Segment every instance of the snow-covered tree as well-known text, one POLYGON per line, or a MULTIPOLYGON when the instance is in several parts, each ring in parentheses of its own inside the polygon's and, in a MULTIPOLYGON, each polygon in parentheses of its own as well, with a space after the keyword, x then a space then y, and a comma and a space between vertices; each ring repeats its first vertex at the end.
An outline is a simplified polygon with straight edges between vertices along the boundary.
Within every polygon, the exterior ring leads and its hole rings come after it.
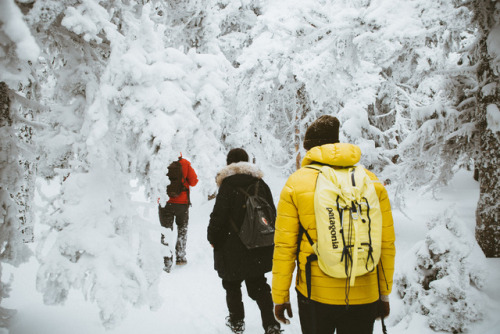
POLYGON ((343 139, 360 145, 364 153, 363 163, 378 170, 389 163, 396 145, 392 129, 386 133, 377 128, 372 116, 377 96, 384 81, 383 71, 391 62, 399 50, 404 48, 404 41, 414 37, 417 25, 412 18, 416 11, 403 1, 397 4, 380 1, 358 1, 354 2, 338 1, 270 1, 262 5, 262 12, 252 32, 252 44, 236 59, 240 66, 237 73, 239 79, 236 115, 245 120, 246 132, 236 131, 240 137, 245 135, 248 142, 255 142, 254 138, 261 140, 268 159, 285 166, 284 171, 288 172, 294 168, 297 151, 301 145, 302 137, 308 124, 322 114, 336 115, 341 121, 343 139), (279 146, 271 145, 279 139, 279 146))
POLYGON ((411 180, 420 180, 414 184, 425 184, 429 187, 447 183, 458 168, 475 169, 482 189, 477 212, 477 237, 487 256, 500 256, 497 245, 500 238, 497 232, 499 219, 498 214, 498 189, 499 176, 496 166, 499 157, 498 148, 500 146, 496 119, 500 117, 498 110, 498 31, 498 3, 487 1, 471 2, 456 1, 452 2, 433 2, 437 7, 433 9, 427 4, 428 18, 433 14, 438 14, 432 22, 439 22, 439 26, 434 23, 429 30, 434 34, 427 37, 425 49, 429 51, 427 58, 430 67, 418 89, 408 92, 419 105, 415 107, 410 119, 411 130, 400 146, 397 158, 400 162, 398 169, 407 171, 398 175, 411 180), (417 94, 413 92, 425 92, 417 94))
POLYGON ((136 179, 145 190, 146 197, 155 202, 158 196, 165 201, 166 166, 182 152, 197 166, 202 183, 213 179, 217 167, 210 163, 213 159, 224 161, 219 141, 226 102, 224 93, 228 88, 225 77, 229 63, 219 54, 199 54, 193 49, 187 52, 168 46, 167 26, 158 22, 158 8, 151 4, 87 1, 73 3, 37 2, 29 14, 29 20, 39 32, 47 48, 41 63, 40 77, 48 82, 43 95, 53 112, 39 115, 39 120, 52 125, 40 133, 43 176, 52 177, 62 183, 58 195, 45 198, 49 205, 42 219, 50 228, 39 241, 38 258, 41 263, 37 284, 47 303, 63 303, 72 287, 81 290, 85 297, 99 306, 103 323, 110 328, 124 318, 129 304, 155 307, 159 304, 156 284, 161 270, 160 262, 166 250, 159 245, 159 227, 140 218, 141 205, 132 201, 130 181, 136 179), (42 12, 52 13, 44 21, 42 12))
POLYGON ((402 10, 398 12, 394 6, 378 8, 384 15, 373 16, 374 33, 370 36, 377 41, 382 41, 384 57, 379 59, 384 80, 377 93, 377 98, 370 116, 370 121, 381 133, 375 137, 376 146, 386 147, 385 164, 388 168, 384 173, 392 179, 399 187, 424 186, 431 187, 437 184, 445 184, 451 175, 450 170, 458 165, 461 167, 468 164, 470 160, 456 162, 454 159, 440 158, 448 139, 448 134, 453 133, 458 125, 458 114, 450 100, 451 96, 446 93, 446 70, 456 59, 455 52, 464 46, 473 32, 467 30, 469 25, 468 11, 456 6, 453 1, 417 2, 400 2, 402 10), (383 22, 392 22, 384 27, 383 22))
POLYGON ((192 48, 196 49, 200 52, 205 53, 210 47, 214 36, 217 32, 216 26, 212 25, 211 16, 211 0, 175 0, 171 1, 153 0, 151 3, 155 12, 154 21, 165 25, 165 42, 166 46, 178 48, 185 52, 192 48))
POLYGON ((225 0, 212 0, 212 21, 218 26, 217 43, 221 50, 234 67, 239 67, 237 59, 245 49, 253 42, 251 32, 252 28, 256 25, 258 16, 261 14, 261 7, 260 0, 239 0, 235 1, 225 0))
POLYGON ((500 172, 498 168, 500 161, 500 61, 500 4, 495 1, 476 1, 468 4, 474 16, 473 22, 477 25, 478 36, 468 55, 470 59, 470 67, 474 68, 476 82, 471 94, 475 101, 475 107, 476 119, 474 133, 477 139, 475 149, 475 165, 477 169, 480 186, 480 196, 476 213, 476 238, 487 257, 500 257, 500 191, 499 187, 500 181, 500 172))
MULTIPOLYGON (((18 94, 18 87, 28 85, 31 80, 31 74, 29 63, 35 61, 40 51, 22 17, 21 12, 12 0, 5 0, 0 3, 0 172, 0 276, 3 280, 2 271, 2 264, 7 263, 17 266, 26 261, 30 255, 30 251, 24 243, 22 232, 23 227, 21 217, 25 217, 25 208, 20 205, 23 201, 19 200, 26 188, 25 170, 22 163, 34 160, 34 149, 23 141, 20 135, 20 129, 30 123, 24 119, 21 110, 30 103, 22 94, 18 94)), ((0 327, 6 326, 12 314, 11 310, 0 307, 0 327)), ((9 296, 10 283, 0 280, 0 302, 4 298, 9 296)))
MULTIPOLYGON (((23 147, 20 143, 18 136, 13 126, 13 118, 11 112, 11 105, 7 86, 4 82, 0 82, 0 152, 0 165, 1 169, 0 180, 0 243, 2 247, 0 251, 0 277, 2 277, 2 264, 7 263, 17 266, 27 260, 30 253, 24 243, 22 233, 19 217, 20 208, 14 197, 22 191, 24 169, 19 165, 19 160, 23 154, 23 147)), ((5 327, 13 313, 13 312, 0 306, 0 327, 5 327)), ((9 297, 9 292, 10 282, 5 282, 0 279, 0 303, 4 297, 9 297)))
POLYGON ((404 332, 405 325, 417 314, 425 316, 430 328, 451 333, 462 333, 467 331, 471 324, 481 320, 483 315, 486 296, 480 289, 484 286, 485 274, 485 258, 473 236, 456 213, 456 208, 451 207, 427 222, 428 232, 425 239, 409 250, 409 254, 416 254, 415 258, 409 255, 404 267, 399 269, 395 278, 395 287, 403 302, 403 309, 396 310, 396 321, 404 332))

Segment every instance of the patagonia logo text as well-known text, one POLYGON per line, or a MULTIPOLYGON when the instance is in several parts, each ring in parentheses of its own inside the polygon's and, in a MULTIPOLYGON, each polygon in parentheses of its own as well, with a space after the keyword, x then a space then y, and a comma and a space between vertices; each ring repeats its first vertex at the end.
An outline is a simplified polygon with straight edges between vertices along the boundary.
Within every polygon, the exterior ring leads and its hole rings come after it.
POLYGON ((333 249, 337 249, 339 246, 339 244, 337 240, 337 236, 335 222, 335 217, 332 208, 327 207, 326 210, 328 211, 329 221, 329 228, 331 235, 332 245, 333 249))

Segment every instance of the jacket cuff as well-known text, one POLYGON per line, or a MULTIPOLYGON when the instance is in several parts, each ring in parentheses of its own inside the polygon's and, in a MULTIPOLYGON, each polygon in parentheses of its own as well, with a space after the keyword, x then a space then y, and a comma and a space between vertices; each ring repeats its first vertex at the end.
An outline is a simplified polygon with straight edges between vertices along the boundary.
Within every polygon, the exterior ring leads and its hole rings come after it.
POLYGON ((382 300, 384 302, 389 302, 389 296, 387 295, 380 295, 380 300, 382 300))
POLYGON ((289 298, 290 297, 278 296, 273 296, 273 303, 276 305, 278 305, 290 303, 289 298))

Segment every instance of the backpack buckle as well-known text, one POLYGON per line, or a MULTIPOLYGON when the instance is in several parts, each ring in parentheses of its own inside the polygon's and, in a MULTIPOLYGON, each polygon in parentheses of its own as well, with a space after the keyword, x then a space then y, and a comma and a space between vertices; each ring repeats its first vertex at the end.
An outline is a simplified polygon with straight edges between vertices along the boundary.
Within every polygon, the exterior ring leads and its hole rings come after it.
POLYGON ((359 218, 359 217, 356 205, 354 202, 351 202, 350 214, 352 219, 358 220, 359 218))

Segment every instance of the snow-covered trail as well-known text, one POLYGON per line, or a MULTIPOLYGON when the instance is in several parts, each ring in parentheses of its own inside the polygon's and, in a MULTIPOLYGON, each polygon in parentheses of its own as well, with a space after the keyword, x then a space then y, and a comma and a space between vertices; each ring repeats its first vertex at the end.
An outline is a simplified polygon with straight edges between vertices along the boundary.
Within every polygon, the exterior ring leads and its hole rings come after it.
MULTIPOLYGON (((171 273, 162 275, 160 285, 160 292, 164 302, 160 310, 153 312, 148 311, 132 312, 123 325, 108 333, 136 333, 140 331, 144 333, 231 333, 224 323, 227 312, 225 301, 225 294, 221 281, 213 267, 213 251, 206 238, 207 225, 214 201, 206 202, 201 205, 196 205, 196 199, 190 211, 190 219, 188 231, 187 254, 188 264, 180 267, 174 265, 171 273), (133 326, 137 327, 137 331, 127 331, 133 326), (135 324, 141 322, 140 327, 135 324)), ((260 320, 260 314, 256 303, 246 295, 246 289, 243 283, 242 287, 246 316, 246 333, 263 333, 260 320)), ((297 320, 296 326, 290 326, 286 333, 300 333, 297 320)), ((270 283, 270 274, 267 279, 270 283)))
MULTIPOLYGON (((173 267, 172 273, 162 273, 159 283, 159 292, 164 302, 157 311, 146 308, 130 308, 127 318, 114 329, 106 331, 100 324, 97 307, 85 301, 79 291, 72 291, 65 305, 47 306, 43 304, 41 295, 35 290, 37 265, 34 257, 27 263, 15 269, 6 265, 4 275, 13 272, 15 276, 10 297, 3 300, 2 307, 18 309, 18 313, 10 329, 10 334, 167 334, 175 333, 196 334, 230 334, 224 323, 227 312, 225 301, 225 294, 219 278, 213 268, 213 251, 206 239, 206 230, 214 201, 206 201, 198 197, 194 190, 193 205, 190 210, 187 250, 188 264, 182 267, 173 267)), ((470 227, 473 231, 474 214, 478 193, 477 186, 468 174, 461 174, 448 187, 436 194, 437 199, 428 194, 423 195, 416 193, 409 197, 403 214, 398 208, 393 208, 397 238, 397 247, 396 270, 409 257, 414 256, 409 253, 416 242, 425 238, 426 230, 425 222, 454 202, 465 221, 472 222, 470 227)), ((488 259, 490 274, 485 290, 491 298, 488 305, 491 312, 483 322, 474 325, 468 333, 496 334, 500 333, 500 321, 496 315, 500 308, 500 290, 497 285, 500 278, 500 259, 488 259)), ((246 315, 246 333, 253 334, 262 333, 258 308, 255 302, 248 298, 244 285, 242 286, 246 315)), ((426 326, 424 316, 415 316, 411 323, 388 328, 390 334, 437 334, 426 326)), ((284 326, 285 334, 301 334, 297 311, 296 297, 292 286, 291 295, 294 314, 290 325, 284 326)), ((276 204, 285 179, 268 175, 265 180, 270 184, 276 204)), ((144 214, 154 224, 159 224, 156 204, 146 205, 144 214)), ((386 323, 391 324, 392 317, 396 315, 401 304, 396 294, 391 295, 392 314, 386 323)), ((380 321, 375 323, 375 334, 381 334, 380 321)), ((268 282, 272 281, 269 273, 268 282)))
MULTIPOLYGON (((230 334, 229 330, 225 325, 227 310, 225 302, 225 293, 222 287, 221 281, 213 267, 213 251, 206 238, 206 233, 210 214, 215 201, 207 201, 197 198, 195 194, 190 212, 187 247, 188 264, 181 267, 173 266, 171 273, 162 273, 159 283, 159 292, 164 302, 157 311, 146 308, 130 308, 126 319, 118 327, 106 331, 100 323, 97 307, 85 301, 79 291, 72 291, 65 305, 51 306, 44 305, 41 294, 36 291, 36 273, 38 266, 35 258, 17 268, 9 268, 15 275, 11 295, 2 306, 19 310, 10 329, 10 334, 117 334, 140 333, 154 334, 185 333, 213 333, 230 334)), ((260 314, 256 303, 247 296, 244 283, 242 287, 246 316, 246 333, 262 333, 260 314)), ((146 205, 143 215, 149 218, 152 224, 159 224, 156 204, 146 205)), ((299 318, 295 317, 286 329, 286 333, 300 333, 299 318)), ((268 274, 269 284, 272 276, 268 274)))

